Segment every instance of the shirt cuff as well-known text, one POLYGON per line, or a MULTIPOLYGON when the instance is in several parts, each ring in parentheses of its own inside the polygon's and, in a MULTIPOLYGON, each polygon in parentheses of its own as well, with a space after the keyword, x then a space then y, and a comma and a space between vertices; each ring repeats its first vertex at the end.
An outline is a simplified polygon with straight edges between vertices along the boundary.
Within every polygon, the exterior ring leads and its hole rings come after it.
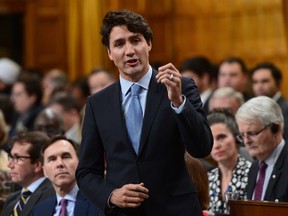
POLYGON ((186 100, 186 99, 185 95, 182 94, 183 101, 181 105, 177 108, 173 106, 172 101, 171 104, 171 108, 178 114, 179 114, 183 111, 186 100))

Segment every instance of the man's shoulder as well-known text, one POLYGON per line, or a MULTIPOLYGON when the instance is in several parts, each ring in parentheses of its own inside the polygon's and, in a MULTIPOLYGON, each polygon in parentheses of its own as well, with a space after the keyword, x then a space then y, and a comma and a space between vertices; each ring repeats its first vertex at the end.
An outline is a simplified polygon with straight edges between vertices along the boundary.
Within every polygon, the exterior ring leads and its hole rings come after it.
POLYGON ((52 196, 54 197, 51 197, 40 202, 36 204, 34 208, 33 207, 32 215, 48 215, 49 212, 53 212, 56 204, 56 196, 52 196))

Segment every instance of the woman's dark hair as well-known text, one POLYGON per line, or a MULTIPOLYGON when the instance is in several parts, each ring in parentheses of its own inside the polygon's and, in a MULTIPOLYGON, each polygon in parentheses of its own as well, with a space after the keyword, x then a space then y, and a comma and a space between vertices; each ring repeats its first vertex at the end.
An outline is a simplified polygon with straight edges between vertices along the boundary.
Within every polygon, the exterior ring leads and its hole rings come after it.
POLYGON ((238 145, 243 144, 236 138, 239 133, 238 126, 236 122, 235 118, 231 111, 229 109, 221 108, 216 108, 218 109, 214 109, 210 112, 209 112, 207 116, 208 124, 211 126, 215 124, 221 123, 226 125, 230 130, 234 137, 236 142, 238 145))

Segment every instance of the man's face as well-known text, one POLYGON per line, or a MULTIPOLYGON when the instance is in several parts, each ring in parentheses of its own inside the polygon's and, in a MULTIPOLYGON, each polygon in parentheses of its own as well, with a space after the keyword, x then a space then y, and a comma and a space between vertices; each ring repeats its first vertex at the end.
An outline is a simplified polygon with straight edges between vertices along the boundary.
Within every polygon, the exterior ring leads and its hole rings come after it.
POLYGON ((201 76, 200 78, 197 74, 190 70, 184 70, 186 71, 182 71, 181 74, 183 77, 187 77, 194 80, 196 85, 197 85, 200 95, 203 92, 202 87, 202 81, 201 76))
POLYGON ((244 134, 243 138, 246 149, 247 148, 248 152, 252 157, 256 157, 257 159, 261 161, 267 159, 271 154, 275 148, 277 144, 277 142, 275 138, 275 136, 272 132, 270 127, 265 127, 259 120, 255 119, 255 121, 251 122, 244 121, 242 120, 238 120, 237 122, 239 129, 239 133, 243 135, 244 134), (252 135, 248 136, 250 135, 248 134, 254 134, 252 135))
POLYGON ((47 148, 44 153, 44 163, 43 168, 45 176, 50 179, 53 184, 56 191, 63 191, 67 194, 73 188, 76 183, 75 174, 76 169, 78 165, 78 158, 72 144, 65 140, 58 140, 47 148))
POLYGON ((218 83, 218 87, 231 87, 235 90, 241 92, 243 92, 246 87, 247 78, 243 71, 241 69, 240 65, 237 63, 229 63, 225 62, 221 64, 219 68, 218 83))
POLYGON ((237 111, 240 106, 240 105, 237 99, 232 97, 215 97, 210 100, 209 107, 210 110, 217 109, 221 108, 228 109, 233 113, 236 114, 237 111))
POLYGON ((28 95, 28 94, 25 89, 24 84, 19 82, 20 83, 15 83, 12 88, 12 92, 11 99, 13 103, 15 110, 20 113, 24 113, 28 111, 34 104, 36 100, 36 96, 34 95, 28 95))
MULTIPOLYGON (((42 170, 41 164, 39 161, 32 164, 30 158, 19 158, 17 163, 16 164, 11 160, 13 159, 9 159, 8 163, 8 167, 11 169, 10 173, 12 181, 13 182, 25 187, 29 186, 30 184, 36 180, 35 177, 37 173, 41 168, 42 170)), ((29 143, 25 143, 21 144, 17 142, 13 145, 13 147, 11 151, 11 155, 15 157, 16 156, 21 156, 30 157, 28 151, 31 146, 31 144, 29 143)))
POLYGON ((278 89, 278 88, 274 79, 269 69, 259 69, 255 71, 254 72, 252 76, 252 88, 255 95, 256 96, 265 96, 272 97, 277 93, 278 89))
POLYGON ((114 62, 115 65, 118 69, 122 77, 127 80, 134 81, 138 81, 144 74, 148 72, 149 66, 149 53, 152 47, 151 41, 148 44, 142 34, 138 33, 134 33, 129 31, 126 26, 116 26, 111 30, 110 37, 108 53, 110 60, 114 62))

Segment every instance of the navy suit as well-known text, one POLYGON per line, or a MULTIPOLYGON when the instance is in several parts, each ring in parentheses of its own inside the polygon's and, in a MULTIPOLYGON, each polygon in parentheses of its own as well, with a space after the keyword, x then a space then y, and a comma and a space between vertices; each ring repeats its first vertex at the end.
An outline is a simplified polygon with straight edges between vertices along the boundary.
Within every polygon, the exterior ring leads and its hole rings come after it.
POLYGON ((156 70, 153 70, 146 101, 146 105, 138 156, 135 152, 129 139, 121 103, 121 87, 119 81, 98 93, 89 97, 86 106, 86 110, 82 133, 82 140, 79 163, 76 173, 78 185, 85 196, 99 207, 108 215, 129 215, 133 216, 142 215, 156 216, 163 215, 167 216, 178 215, 185 216, 191 215, 195 216, 202 215, 195 187, 192 182, 187 170, 184 159, 184 152, 185 148, 193 157, 203 157, 208 155, 211 151, 213 140, 209 125, 202 110, 202 103, 195 82, 185 77, 182 82, 182 92, 187 98, 185 107, 181 114, 176 114, 172 108, 165 85, 156 82, 156 70), (145 187, 149 189, 149 198, 139 208, 133 209, 107 208, 107 201, 111 193, 115 188, 119 188, 128 183, 139 183, 144 182, 145 187), (107 163, 107 172, 104 179, 105 159, 107 163))
MULTIPOLYGON (((88 201, 81 193, 80 190, 77 194, 74 211, 74 216, 99 216, 103 215, 101 211, 95 206, 88 201)), ((55 210, 57 203, 57 199, 55 195, 54 197, 53 197, 42 202, 35 206, 31 215, 32 216, 53 216, 55 212, 55 210)))
MULTIPOLYGON (((288 149, 287 144, 285 144, 274 166, 266 191, 264 198, 265 201, 273 201, 273 203, 276 199, 280 202, 287 202, 288 200, 288 149)), ((250 168, 248 176, 247 193, 247 197, 248 199, 252 199, 253 194, 255 186, 256 186, 257 176, 259 168, 258 163, 259 165, 259 160, 255 160, 250 168)))
MULTIPOLYGON (((24 208, 22 212, 19 216, 30 216, 32 210, 35 205, 40 202, 55 195, 55 191, 49 179, 45 179, 34 192, 30 195, 29 199, 24 208)), ((21 190, 19 190, 11 195, 11 196, 7 198, 3 208, 2 214, 0 215, 4 216, 8 216, 11 215, 16 204, 19 201, 21 193, 21 190)))

